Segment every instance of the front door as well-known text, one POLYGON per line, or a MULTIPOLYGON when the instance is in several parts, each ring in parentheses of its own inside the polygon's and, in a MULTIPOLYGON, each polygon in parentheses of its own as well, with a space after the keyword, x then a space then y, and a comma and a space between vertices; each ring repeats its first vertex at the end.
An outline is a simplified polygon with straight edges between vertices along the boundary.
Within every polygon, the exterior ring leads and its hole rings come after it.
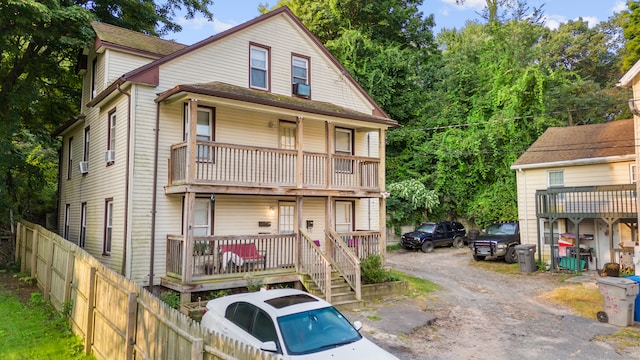
POLYGON ((353 203, 350 201, 335 201, 335 231, 338 233, 350 232, 354 230, 353 217, 353 203))

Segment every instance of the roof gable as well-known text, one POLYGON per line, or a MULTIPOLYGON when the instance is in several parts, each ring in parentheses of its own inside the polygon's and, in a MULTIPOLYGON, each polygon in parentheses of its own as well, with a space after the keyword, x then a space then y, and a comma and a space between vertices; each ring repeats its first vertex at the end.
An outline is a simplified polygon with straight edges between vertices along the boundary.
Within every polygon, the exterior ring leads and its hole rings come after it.
POLYGON ((555 127, 549 128, 517 159, 511 168, 527 167, 527 166, 601 158, 625 156, 635 154, 634 131, 633 119, 627 119, 598 124, 564 127, 555 127))
POLYGON ((110 47, 132 52, 146 54, 157 58, 165 56, 177 51, 186 47, 186 45, 133 31, 108 24, 94 21, 91 24, 96 34, 96 48, 103 46, 110 47))
POLYGON ((116 89, 118 85, 130 81, 138 82, 139 81, 152 85, 158 85, 158 82, 152 83, 147 80, 154 77, 147 74, 157 72, 160 65, 176 60, 194 51, 226 38, 243 30, 277 16, 287 16, 314 44, 340 72, 349 83, 370 103, 373 110, 373 114, 380 117, 390 118, 385 112, 355 80, 350 74, 324 46, 300 21, 287 7, 282 7, 260 16, 254 19, 215 35, 189 46, 183 48, 170 54, 132 71, 128 72, 118 79, 100 94, 99 94, 87 105, 92 106, 100 102, 116 89))

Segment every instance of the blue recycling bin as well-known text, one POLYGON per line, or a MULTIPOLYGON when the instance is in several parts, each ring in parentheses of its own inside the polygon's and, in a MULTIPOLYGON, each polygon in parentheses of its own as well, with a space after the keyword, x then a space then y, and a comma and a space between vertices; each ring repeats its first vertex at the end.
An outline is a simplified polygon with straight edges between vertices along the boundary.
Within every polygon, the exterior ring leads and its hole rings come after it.
MULTIPOLYGON (((635 301, 634 316, 634 321, 636 322, 640 322, 640 295, 636 297, 635 301)), ((632 280, 640 284, 640 276, 629 276, 631 277, 626 277, 627 279, 632 280)))

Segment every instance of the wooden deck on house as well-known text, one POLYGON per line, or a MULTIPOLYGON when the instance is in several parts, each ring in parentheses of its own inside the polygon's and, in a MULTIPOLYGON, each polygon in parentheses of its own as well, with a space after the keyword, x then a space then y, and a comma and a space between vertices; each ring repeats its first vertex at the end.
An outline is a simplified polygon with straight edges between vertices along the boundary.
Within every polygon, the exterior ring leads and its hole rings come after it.
POLYGON ((563 218, 599 218, 622 219, 637 219, 637 196, 635 183, 626 185, 589 186, 579 187, 559 187, 536 191, 536 215, 540 218, 550 218, 554 219, 563 218))
POLYGON ((181 235, 168 235, 167 240, 167 275, 160 280, 163 286, 185 293, 216 290, 247 286, 250 281, 259 281, 263 284, 273 284, 300 281, 303 275, 309 275, 330 299, 330 288, 332 267, 340 273, 356 292, 360 289, 360 260, 372 254, 381 255, 381 237, 379 232, 371 231, 359 231, 343 233, 327 232, 322 249, 301 230, 300 235, 294 234, 227 236, 215 236, 195 237, 192 244, 185 243, 185 237, 181 235))
POLYGON ((189 162, 187 142, 172 145, 171 149, 167 193, 182 192, 180 185, 202 185, 241 186, 272 189, 283 191, 290 189, 311 189, 363 191, 375 193, 380 191, 381 176, 380 159, 367 157, 320 153, 227 144, 215 142, 197 141, 195 161, 189 162))

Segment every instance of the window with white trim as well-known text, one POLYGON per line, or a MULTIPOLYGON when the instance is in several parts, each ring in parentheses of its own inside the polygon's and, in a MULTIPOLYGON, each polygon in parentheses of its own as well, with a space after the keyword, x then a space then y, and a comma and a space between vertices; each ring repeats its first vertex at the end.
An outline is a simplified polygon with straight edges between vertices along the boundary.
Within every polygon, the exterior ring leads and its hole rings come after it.
POLYGON ((194 205, 194 213, 193 236, 208 236, 212 234, 211 229, 211 202, 210 198, 196 198, 194 205))
POLYGON ((116 128, 116 115, 115 108, 114 110, 110 112, 108 116, 108 120, 107 149, 110 150, 115 150, 116 128))
POLYGON ((269 52, 268 48, 254 45, 250 45, 250 87, 265 90, 269 90, 269 52))
POLYGON ((563 170, 559 170, 557 171, 548 171, 547 176, 548 174, 548 187, 560 187, 564 186, 564 172, 563 170))
POLYGON ((353 202, 349 201, 335 201, 335 229, 336 233, 349 232, 353 231, 353 202))
POLYGON ((284 234, 290 234, 295 232, 295 203, 287 202, 280 202, 279 205, 278 220, 279 218, 279 233, 284 234))
POLYGON ((81 212, 80 227, 80 231, 78 245, 79 247, 83 248, 85 247, 86 239, 86 230, 87 208, 87 204, 88 203, 84 202, 81 205, 81 212))
POLYGON ((103 247, 103 256, 109 256, 111 252, 112 241, 113 225, 113 199, 105 199, 105 217, 104 224, 103 247))
POLYGON ((70 137, 68 141, 67 158, 67 179, 71 179, 72 175, 73 165, 73 137, 70 137))
MULTIPOLYGON (((335 128, 335 153, 338 155, 353 155, 353 129, 335 128)), ((347 173, 353 173, 353 159, 337 157, 334 159, 335 169, 336 172, 347 173)))
POLYGON ((84 130, 84 142, 83 157, 83 161, 89 161, 89 154, 90 134, 90 127, 86 127, 84 130))
POLYGON ((635 184, 637 180, 637 169, 636 164, 630 164, 629 168, 630 178, 630 182, 631 184, 635 184))
POLYGON ((69 239, 70 223, 70 210, 71 206, 70 204, 66 204, 65 206, 65 210, 64 227, 63 237, 68 240, 69 239))
POLYGON ((292 84, 309 84, 309 59, 298 56, 292 56, 292 84))

